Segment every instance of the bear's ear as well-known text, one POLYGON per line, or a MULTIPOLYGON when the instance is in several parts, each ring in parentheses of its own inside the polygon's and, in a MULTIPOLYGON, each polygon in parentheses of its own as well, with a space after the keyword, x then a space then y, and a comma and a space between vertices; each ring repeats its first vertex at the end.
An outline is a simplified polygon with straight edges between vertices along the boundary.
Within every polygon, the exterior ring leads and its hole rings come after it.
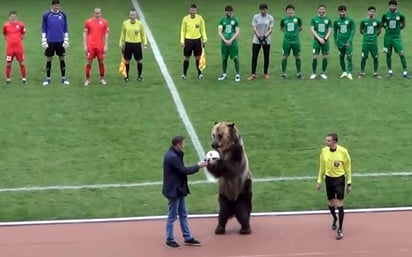
POLYGON ((229 123, 228 126, 233 128, 235 125, 235 123, 233 122, 231 123, 229 123))
POLYGON ((218 124, 217 120, 216 122, 215 120, 214 125, 218 124))

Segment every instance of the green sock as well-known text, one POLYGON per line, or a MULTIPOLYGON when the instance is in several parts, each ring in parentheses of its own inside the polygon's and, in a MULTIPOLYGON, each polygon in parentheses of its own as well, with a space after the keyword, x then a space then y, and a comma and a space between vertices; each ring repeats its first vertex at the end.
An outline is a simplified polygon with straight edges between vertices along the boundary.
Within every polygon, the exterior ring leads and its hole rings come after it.
POLYGON ((386 62, 388 70, 392 70, 392 65, 391 54, 386 54, 386 62))
POLYGON ((352 61, 352 55, 348 55, 347 57, 348 67, 347 65, 348 73, 352 73, 353 62, 352 61))
POLYGON ((327 69, 328 63, 328 59, 323 59, 322 62, 322 72, 325 73, 327 69))
POLYGON ((403 71, 406 71, 407 69, 407 62, 405 56, 406 55, 400 55, 400 59, 403 71))
POLYGON ((341 55, 339 57, 340 66, 342 71, 346 71, 345 58, 345 56, 341 55))
POLYGON ((300 58, 296 58, 295 62, 297 73, 301 73, 301 59, 300 58))
POLYGON ((222 70, 225 75, 227 71, 228 60, 226 59, 228 58, 222 60, 222 70))
POLYGON ((286 71, 287 63, 287 59, 282 59, 281 63, 281 67, 282 73, 285 73, 286 71))
POLYGON ((238 58, 237 58, 233 60, 234 62, 234 63, 236 74, 239 74, 240 68, 240 66, 238 58))
POLYGON ((379 60, 376 56, 373 60, 373 63, 374 73, 377 73, 378 72, 379 60))
POLYGON ((312 64, 312 70, 313 74, 316 74, 317 66, 318 63, 317 59, 313 59, 312 64))
POLYGON ((361 73, 364 73, 366 65, 367 58, 363 57, 362 56, 361 62, 361 66, 360 70, 361 68, 361 73))

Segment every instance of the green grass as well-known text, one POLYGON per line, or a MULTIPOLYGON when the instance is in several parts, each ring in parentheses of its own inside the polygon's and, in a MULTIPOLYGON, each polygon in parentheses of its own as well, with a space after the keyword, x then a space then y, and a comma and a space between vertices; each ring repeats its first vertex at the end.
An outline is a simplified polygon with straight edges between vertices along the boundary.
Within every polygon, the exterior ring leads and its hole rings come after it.
MULTIPOLYGON (((14 81, 11 86, 0 86, 0 146, 1 188, 29 186, 71 185, 160 181, 162 177, 162 158, 174 134, 186 133, 150 48, 144 55, 144 83, 132 81, 126 87, 117 71, 120 58, 118 43, 120 24, 127 16, 130 2, 93 1, 83 2, 79 0, 62 3, 62 8, 68 13, 71 44, 67 54, 67 76, 73 84, 66 88, 57 83, 46 89, 41 85, 44 75, 44 58, 40 45, 40 15, 49 8, 49 2, 33 5, 21 0, 16 0, 2 4, 3 10, 16 9, 28 28, 25 43, 29 85, 25 87, 19 85, 17 64, 13 66, 14 81), (91 15, 96 4, 100 6, 111 28, 109 52, 106 59, 108 86, 83 87, 84 54, 82 48, 82 28, 84 20, 91 15)), ((393 56, 395 76, 392 80, 339 80, 337 54, 332 51, 329 64, 329 79, 325 81, 297 80, 292 77, 295 72, 293 59, 289 59, 288 71, 291 79, 280 81, 280 50, 281 36, 278 23, 287 1, 279 1, 268 6, 276 21, 270 66, 271 80, 242 81, 238 84, 230 80, 219 82, 220 68, 219 44, 216 32, 218 18, 223 15, 224 4, 215 0, 199 4, 199 12, 206 20, 209 41, 207 45, 208 66, 203 82, 195 79, 194 62, 190 66, 191 74, 187 81, 181 81, 181 49, 179 45, 180 20, 187 12, 190 1, 172 2, 153 0, 141 2, 143 11, 184 103, 191 120, 205 149, 210 145, 210 128, 215 120, 232 120, 238 124, 246 145, 254 177, 297 176, 316 176, 318 155, 326 132, 337 131, 341 138, 340 142, 349 149, 352 156, 354 173, 410 171, 412 161, 409 157, 411 117, 409 103, 412 96, 409 82, 400 77, 399 57, 393 56)), ((159 186, 138 188, 61 191, 0 193, 0 204, 0 220, 16 220, 99 217, 164 214, 166 206, 159 186)), ((256 183, 254 187, 254 211, 275 211, 325 208, 324 194, 314 191, 314 181, 256 183)), ((354 192, 348 196, 347 207, 412 206, 411 194, 412 182, 411 177, 387 178, 354 178, 354 192)), ((260 1, 236 1, 231 2, 241 23, 240 54, 242 78, 246 78, 250 68, 251 17, 256 13, 260 1)), ((311 71, 311 37, 309 31, 309 20, 316 12, 317 3, 294 1, 298 13, 303 19, 302 48, 304 73, 307 78, 311 71)), ((190 211, 194 213, 216 212, 216 184, 192 185, 192 195, 188 198, 190 211)), ((365 16, 369 3, 351 0, 346 2, 348 13, 357 23, 365 16)), ((359 70, 361 37, 356 33, 354 52, 354 69, 356 75, 359 70)), ((196 162, 198 157, 189 141, 185 158, 187 165, 196 162)), ((412 63, 408 48, 412 34, 408 26, 403 34, 408 63, 412 63)), ((337 17, 336 8, 340 1, 328 1, 328 14, 333 18, 337 17)), ((412 16, 412 3, 402 2, 400 6, 407 19, 412 16)), ((386 1, 374 1, 380 17, 386 6, 386 1)), ((54 81, 58 81, 59 75, 58 63, 54 61, 52 73, 54 81)), ((380 71, 385 74, 385 57, 380 55, 380 71)), ((193 180, 206 178, 202 172, 189 178, 193 180)), ((95 78, 97 69, 96 64, 92 69, 95 78)), ((261 72, 261 56, 257 72, 261 72)), ((7 11, 1 18, 7 20, 7 11)), ((371 71, 371 59, 367 67, 371 71)), ((229 71, 234 68, 230 62, 229 71)))

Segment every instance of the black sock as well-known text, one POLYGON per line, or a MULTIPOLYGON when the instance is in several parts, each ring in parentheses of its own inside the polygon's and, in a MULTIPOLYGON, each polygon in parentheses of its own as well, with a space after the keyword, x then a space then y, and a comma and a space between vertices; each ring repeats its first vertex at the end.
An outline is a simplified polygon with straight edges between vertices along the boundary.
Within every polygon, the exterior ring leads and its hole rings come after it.
POLYGON ((47 78, 50 78, 51 70, 51 61, 47 61, 46 64, 46 74, 47 78))
POLYGON ((188 69, 189 65, 189 61, 188 60, 184 60, 183 65, 183 75, 185 75, 186 77, 188 69))
POLYGON ((60 60, 60 64, 61 76, 64 77, 65 77, 66 69, 66 65, 64 60, 60 60))
POLYGON ((339 230, 342 230, 344 215, 344 210, 343 206, 339 207, 338 206, 339 221, 339 230))
POLYGON ((334 221, 338 220, 337 219, 337 216, 335 211, 335 207, 333 206, 328 206, 331 214, 333 217, 334 221))
POLYGON ((138 77, 140 77, 142 74, 143 64, 142 63, 138 63, 137 66, 138 73, 138 77))
POLYGON ((202 73, 200 69, 199 68, 200 60, 196 60, 196 68, 199 76, 201 73, 202 73))
POLYGON ((128 63, 125 64, 126 70, 126 78, 129 78, 129 74, 130 64, 128 63))

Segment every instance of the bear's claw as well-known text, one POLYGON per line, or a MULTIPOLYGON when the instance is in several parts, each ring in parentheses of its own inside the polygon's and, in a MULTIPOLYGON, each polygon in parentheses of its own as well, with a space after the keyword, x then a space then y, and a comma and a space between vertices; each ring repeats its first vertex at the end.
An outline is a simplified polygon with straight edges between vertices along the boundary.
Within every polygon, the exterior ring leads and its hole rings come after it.
POLYGON ((215 234, 220 235, 226 234, 225 233, 225 228, 222 226, 217 226, 217 228, 215 230, 215 234))
POLYGON ((248 228, 242 228, 239 230, 239 234, 246 235, 251 234, 251 228, 250 227, 248 228))

